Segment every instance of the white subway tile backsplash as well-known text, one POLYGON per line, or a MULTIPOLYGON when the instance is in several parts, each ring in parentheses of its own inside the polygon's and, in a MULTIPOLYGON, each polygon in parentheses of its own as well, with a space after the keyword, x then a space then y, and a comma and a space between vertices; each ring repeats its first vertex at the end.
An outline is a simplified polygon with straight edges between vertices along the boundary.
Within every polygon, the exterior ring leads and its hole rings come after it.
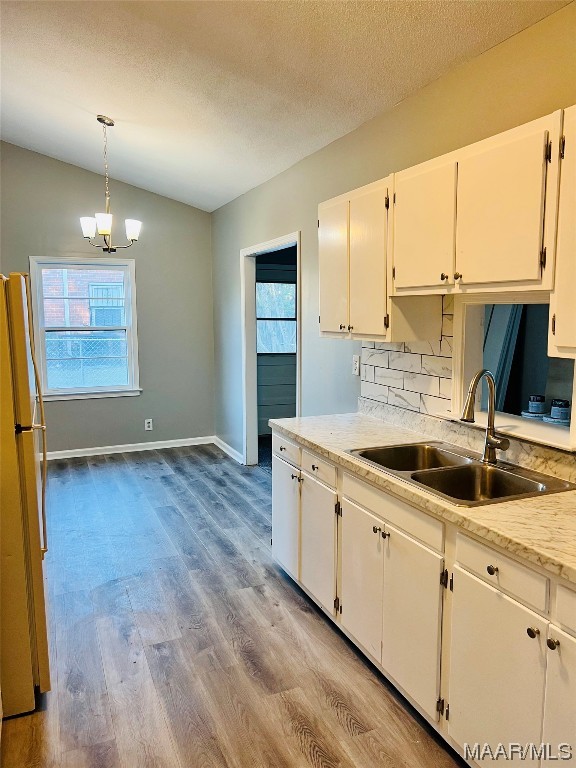
POLYGON ((421 371, 430 375, 448 378, 452 378, 452 362, 451 358, 438 357, 432 356, 422 356, 422 366, 421 371))
POLYGON ((447 411, 450 406, 452 387, 453 318, 454 304, 453 297, 444 296, 443 301, 442 337, 438 340, 403 342, 362 342, 361 391, 362 397, 389 405, 429 414, 447 411))
POLYGON ((387 403, 388 401, 389 388, 372 382, 362 381, 361 384, 361 396, 380 402, 387 403))
POLYGON ((403 352, 389 352, 389 367, 398 370, 415 372, 417 373, 421 371, 422 365, 422 356, 419 354, 414 354, 403 352))
POLYGON ((404 342, 375 342, 375 348, 380 350, 395 351, 404 351, 404 342))
POLYGON ((413 392, 438 396, 439 394, 439 384, 440 380, 438 377, 407 372, 404 375, 404 389, 413 392))
POLYGON ((399 389, 389 388, 388 393, 388 404, 399 407, 415 411, 419 411, 421 405, 420 400, 421 396, 419 393, 415 393, 399 389))
POLYGON ((374 382, 375 378, 374 377, 374 373, 375 369, 374 366, 362 364, 361 367, 361 381, 374 382))
POLYGON ((454 313, 454 295, 445 295, 443 298, 443 313, 448 315, 454 313))
POLYGON ((441 352, 441 340, 436 341, 414 341, 405 343, 405 351, 409 353, 432 355, 439 355, 441 352))
POLYGON ((362 349, 361 362, 363 364, 382 367, 388 367, 389 363, 389 352, 372 349, 362 349))
POLYGON ((439 392, 440 396, 447 399, 451 399, 452 395, 452 379, 446 378, 439 378, 439 392))
POLYGON ((377 367, 374 368, 375 376, 374 381, 378 384, 396 387, 402 389, 404 386, 404 378, 405 374, 403 371, 386 368, 377 367))
POLYGON ((445 399, 424 394, 421 394, 420 412, 433 415, 440 413, 444 414, 450 407, 450 401, 445 399))
POLYGON ((440 347, 439 356, 446 357, 452 357, 453 347, 453 338, 451 337, 443 336, 441 342, 440 347))

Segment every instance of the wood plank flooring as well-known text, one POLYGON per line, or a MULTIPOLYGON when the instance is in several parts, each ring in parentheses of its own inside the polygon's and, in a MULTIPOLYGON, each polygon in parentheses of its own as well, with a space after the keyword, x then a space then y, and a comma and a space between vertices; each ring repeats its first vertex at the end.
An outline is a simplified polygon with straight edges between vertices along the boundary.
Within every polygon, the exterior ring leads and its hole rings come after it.
POLYGON ((464 764, 444 746, 407 704, 276 566, 270 557, 271 476, 262 469, 241 467, 212 445, 51 462, 48 491, 50 548, 46 561, 53 691, 43 697, 37 713, 4 721, 1 768, 383 768, 451 768, 464 764))

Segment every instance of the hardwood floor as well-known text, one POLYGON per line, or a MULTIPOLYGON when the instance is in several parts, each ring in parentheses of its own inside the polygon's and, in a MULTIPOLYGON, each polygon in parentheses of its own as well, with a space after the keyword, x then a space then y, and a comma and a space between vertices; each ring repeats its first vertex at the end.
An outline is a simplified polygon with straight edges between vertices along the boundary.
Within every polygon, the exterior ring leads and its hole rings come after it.
POLYGON ((43 697, 39 712, 3 722, 2 768, 291 768, 451 767, 463 765, 325 617, 273 563, 270 556, 271 476, 260 469, 241 467, 212 445, 51 462, 49 476, 50 551, 46 561, 53 691, 43 697))

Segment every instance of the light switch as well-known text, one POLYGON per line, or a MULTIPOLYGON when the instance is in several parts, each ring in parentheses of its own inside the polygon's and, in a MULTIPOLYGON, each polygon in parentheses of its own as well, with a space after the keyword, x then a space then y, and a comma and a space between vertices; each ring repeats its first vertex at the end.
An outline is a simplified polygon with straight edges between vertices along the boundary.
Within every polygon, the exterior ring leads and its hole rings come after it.
POLYGON ((359 376, 360 374, 360 355, 353 355, 352 371, 353 375, 359 376))

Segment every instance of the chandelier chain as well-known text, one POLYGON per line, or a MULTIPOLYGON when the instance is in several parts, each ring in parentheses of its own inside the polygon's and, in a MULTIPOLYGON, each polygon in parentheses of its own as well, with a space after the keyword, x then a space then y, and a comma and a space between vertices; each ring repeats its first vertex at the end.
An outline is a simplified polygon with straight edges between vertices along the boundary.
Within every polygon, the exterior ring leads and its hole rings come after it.
POLYGON ((103 130, 104 144, 104 159, 105 181, 105 193, 106 199, 108 202, 110 198, 109 187, 109 181, 108 158, 107 128, 105 122, 102 125, 103 130))

